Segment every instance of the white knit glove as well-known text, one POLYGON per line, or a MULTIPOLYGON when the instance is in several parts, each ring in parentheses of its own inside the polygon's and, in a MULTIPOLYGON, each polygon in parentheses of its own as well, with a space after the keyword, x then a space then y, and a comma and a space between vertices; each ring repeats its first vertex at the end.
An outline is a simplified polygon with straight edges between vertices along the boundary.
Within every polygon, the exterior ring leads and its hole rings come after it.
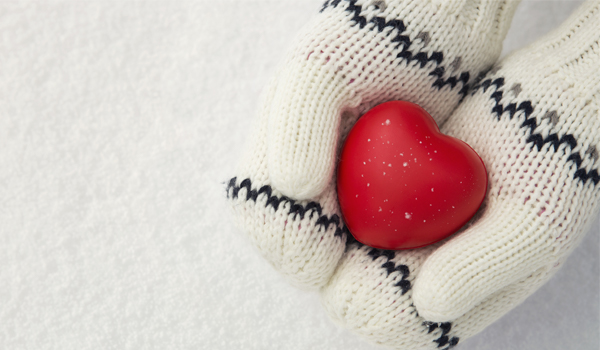
POLYGON ((489 69, 497 59, 517 2, 478 0, 376 0, 330 0, 325 2, 321 12, 303 31, 266 91, 251 145, 235 177, 228 181, 227 192, 237 222, 268 261, 294 284, 306 288, 319 288, 328 281, 345 250, 348 234, 341 220, 333 176, 336 163, 336 154, 343 138, 360 115, 376 105, 386 101, 400 99, 417 103, 427 110, 439 124, 445 121, 465 95, 478 74, 489 69))
POLYGON ((500 62, 477 83, 442 128, 442 132, 464 140, 475 149, 485 162, 489 175, 489 187, 484 207, 462 232, 437 245, 410 251, 382 251, 355 243, 350 244, 331 280, 322 290, 322 300, 330 315, 338 322, 375 342, 399 349, 448 349, 485 328, 528 297, 554 274, 587 231, 600 207, 599 149, 600 145, 600 1, 587 1, 558 29, 539 41, 500 62))

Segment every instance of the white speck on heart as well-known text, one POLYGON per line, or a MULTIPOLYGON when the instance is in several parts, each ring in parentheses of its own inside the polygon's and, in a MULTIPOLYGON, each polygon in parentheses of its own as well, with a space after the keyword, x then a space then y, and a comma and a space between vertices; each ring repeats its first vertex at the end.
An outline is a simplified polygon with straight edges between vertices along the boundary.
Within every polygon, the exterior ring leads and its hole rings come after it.
POLYGON ((400 153, 401 156, 403 156, 403 153, 400 153))
POLYGON ((371 186, 370 185, 370 183, 367 183, 367 187, 371 186))
POLYGON ((384 171, 383 173, 384 177, 386 173, 384 171))
POLYGON ((431 191, 434 192, 434 188, 431 188, 431 191))
POLYGON ((405 212, 405 218, 409 220, 410 220, 412 216, 407 212, 405 212))
POLYGON ((361 177, 364 177, 364 174, 361 174, 361 177))
POLYGON ((437 150, 434 150, 434 153, 437 153, 437 150))
POLYGON ((406 163, 405 161, 403 164, 404 167, 407 167, 408 165, 407 161, 406 163))
POLYGON ((390 123, 391 123, 389 119, 388 118, 385 122, 386 125, 390 125, 390 123))
POLYGON ((391 167, 393 165, 390 163, 389 162, 388 167, 391 167))
POLYGON ((452 208, 455 208, 453 205, 452 208))
POLYGON ((369 139, 366 141, 370 142, 372 140, 369 139))
POLYGON ((380 206, 379 208, 379 212, 382 212, 382 208, 380 206))
POLYGON ((426 220, 423 220, 423 222, 426 222, 426 220))
POLYGON ((422 141, 419 141, 420 144, 422 144, 422 141))
POLYGON ((371 162, 371 159, 368 159, 369 162, 371 162))
POLYGON ((432 161, 432 158, 428 159, 431 161, 432 161))

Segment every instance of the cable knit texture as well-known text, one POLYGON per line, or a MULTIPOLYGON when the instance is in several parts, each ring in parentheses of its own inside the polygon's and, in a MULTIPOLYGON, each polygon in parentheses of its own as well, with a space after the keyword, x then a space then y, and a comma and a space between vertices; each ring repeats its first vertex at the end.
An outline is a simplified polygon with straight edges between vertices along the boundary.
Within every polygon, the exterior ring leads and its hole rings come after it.
POLYGON ((388 252, 374 250, 356 243, 350 245, 332 279, 322 290, 323 304, 334 320, 375 342, 400 349, 448 349, 479 332, 531 295, 555 273, 581 239, 599 210, 600 200, 599 156, 600 138, 600 118, 598 105, 600 94, 600 3, 588 1, 559 28, 529 47, 517 52, 498 63, 475 83, 468 95, 442 128, 443 132, 466 141, 478 152, 487 166, 490 183, 486 201, 474 219, 458 234, 434 246, 410 251, 388 252))
POLYGON ((337 201, 334 174, 337 152, 345 136, 360 115, 374 106, 389 100, 409 100, 426 108, 438 123, 445 121, 460 101, 479 72, 489 69, 498 57, 516 2, 461 1, 380 1, 335 0, 325 2, 320 13, 301 33, 264 94, 258 122, 251 143, 235 177, 228 182, 227 191, 238 224, 269 262, 295 285, 305 288, 317 288, 325 284, 333 272, 345 249, 346 236, 337 201))

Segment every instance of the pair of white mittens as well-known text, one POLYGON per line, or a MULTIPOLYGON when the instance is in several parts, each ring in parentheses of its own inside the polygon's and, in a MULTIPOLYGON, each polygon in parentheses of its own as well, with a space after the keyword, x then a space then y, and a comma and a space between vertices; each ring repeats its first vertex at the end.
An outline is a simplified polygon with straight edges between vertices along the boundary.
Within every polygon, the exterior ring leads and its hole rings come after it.
POLYGON ((599 153, 600 149, 600 2, 587 1, 561 27, 530 46, 496 63, 517 2, 474 0, 428 1, 376 0, 328 0, 317 17, 304 29, 265 92, 253 140, 235 177, 228 182, 227 194, 235 219, 266 259, 295 285, 320 290, 325 308, 334 320, 377 343, 400 349, 447 349, 477 333, 519 304, 550 278, 581 239, 600 209, 599 153), (334 174, 339 146, 357 118, 375 105, 391 100, 407 100, 425 107, 445 133, 465 141, 481 156, 488 170, 489 188, 482 210, 459 234, 432 246, 408 251, 383 251, 356 243, 345 227, 338 207, 334 174))

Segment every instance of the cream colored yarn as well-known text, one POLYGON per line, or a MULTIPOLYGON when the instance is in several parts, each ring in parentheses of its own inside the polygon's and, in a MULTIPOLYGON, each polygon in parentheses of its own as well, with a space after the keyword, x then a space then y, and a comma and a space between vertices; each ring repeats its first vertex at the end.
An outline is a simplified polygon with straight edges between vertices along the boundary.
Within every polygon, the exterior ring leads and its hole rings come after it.
POLYGON ((599 180, 600 119, 598 112, 600 15, 597 2, 588 2, 559 29, 530 47, 495 65, 517 1, 459 0, 437 1, 327 0, 320 14, 304 29, 265 92, 253 140, 236 175, 228 182, 227 193, 236 221, 264 257, 292 283, 303 288, 321 289, 323 304, 333 320, 375 342, 399 349, 448 349, 480 331, 521 302, 549 279, 579 241, 599 209, 599 180), (442 131, 466 141, 481 155, 488 169, 490 185, 484 208, 463 232, 433 246, 409 251, 380 251, 355 242, 344 227, 338 207, 334 175, 337 150, 358 116, 379 103, 399 99, 419 103, 443 126, 442 131))
POLYGON ((269 174, 274 186, 285 195, 298 199, 310 199, 322 193, 331 180, 336 163, 335 159, 343 111, 352 117, 383 101, 400 98, 420 104, 440 123, 448 117, 462 96, 459 91, 480 72, 490 67, 498 57, 516 3, 465 0, 455 1, 331 1, 325 3, 323 12, 299 39, 279 72, 277 86, 269 109, 267 161, 269 174))
POLYGON ((301 33, 265 93, 251 144, 235 177, 228 182, 228 192, 236 221, 271 264, 280 271, 295 285, 306 288, 318 288, 327 282, 345 249, 346 237, 338 206, 333 175, 337 150, 343 138, 360 114, 378 104, 393 99, 410 100, 426 108, 439 124, 445 120, 463 97, 479 72, 489 69, 498 57, 516 3, 480 1, 340 1, 332 0, 325 3, 321 12, 301 33))
POLYGON ((484 208, 464 231, 433 247, 373 257, 373 249, 356 244, 350 246, 330 282, 322 290, 323 303, 333 319, 375 342, 399 349, 447 349, 476 334, 506 313, 535 291, 555 273, 588 229, 600 206, 599 150, 600 144, 600 2, 588 1, 557 30, 529 47, 517 52, 500 62, 475 86, 442 128, 443 132, 464 140, 478 152, 487 166, 490 184, 484 208))
POLYGON ((415 287, 414 296, 416 305, 422 315, 432 320, 445 321, 459 317, 488 296, 539 270, 549 270, 571 252, 587 230, 599 208, 598 153, 600 146, 600 1, 586 3, 556 32, 533 45, 504 59, 482 83, 497 82, 486 89, 482 86, 476 87, 471 98, 459 107, 443 128, 444 132, 466 141, 480 154, 488 169, 490 182, 487 198, 487 210, 476 224, 438 249, 427 261, 415 287), (531 100, 532 111, 517 108, 531 100), (494 112, 490 115, 490 97, 493 93, 494 112))

